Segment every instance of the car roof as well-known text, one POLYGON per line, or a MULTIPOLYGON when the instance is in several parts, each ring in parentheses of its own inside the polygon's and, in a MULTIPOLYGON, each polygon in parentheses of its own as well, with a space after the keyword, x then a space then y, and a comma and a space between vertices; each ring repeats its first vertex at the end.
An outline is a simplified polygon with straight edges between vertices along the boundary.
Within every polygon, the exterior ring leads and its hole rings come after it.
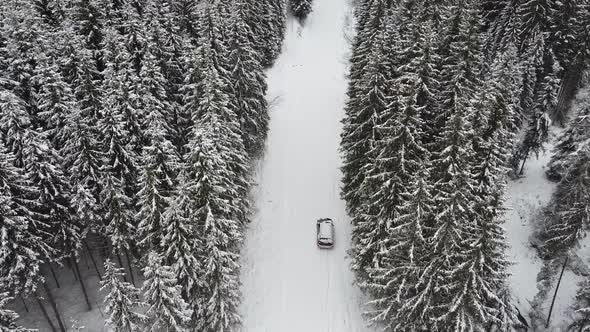
POLYGON ((319 233, 320 237, 331 238, 332 236, 332 230, 333 224, 330 222, 321 222, 319 228, 319 233))

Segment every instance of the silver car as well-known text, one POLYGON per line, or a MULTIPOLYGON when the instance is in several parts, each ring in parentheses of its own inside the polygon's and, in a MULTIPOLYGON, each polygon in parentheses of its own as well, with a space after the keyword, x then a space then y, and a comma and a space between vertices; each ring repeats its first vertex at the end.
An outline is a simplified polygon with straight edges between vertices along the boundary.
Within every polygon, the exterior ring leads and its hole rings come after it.
POLYGON ((334 225, 332 219, 328 218, 323 218, 318 220, 317 221, 317 244, 319 248, 332 248, 334 244, 334 225))

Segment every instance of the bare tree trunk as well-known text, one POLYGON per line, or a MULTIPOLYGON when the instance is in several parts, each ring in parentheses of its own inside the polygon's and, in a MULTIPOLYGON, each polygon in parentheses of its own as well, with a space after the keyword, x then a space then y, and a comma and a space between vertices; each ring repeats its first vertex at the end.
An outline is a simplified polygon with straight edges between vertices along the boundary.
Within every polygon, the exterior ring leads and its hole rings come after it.
POLYGON ((61 332, 66 332, 66 330, 55 302, 51 292, 45 281, 43 285, 45 289, 49 302, 54 312, 58 322, 61 332))
MULTIPOLYGON (((114 248, 114 250, 116 254, 119 265, 122 268, 124 268, 123 262, 122 261, 121 256, 118 249, 114 248)), ((126 283, 127 282, 127 278, 125 274, 123 274, 123 279, 126 283)))
POLYGON ((100 273, 96 262, 93 256, 87 241, 84 242, 89 256, 94 267, 98 277, 101 282, 102 280, 102 278, 100 273))
POLYGON ((86 289, 84 282, 79 269, 79 266, 75 258, 74 257, 73 262, 75 274, 79 275, 78 276, 78 279, 80 284, 88 307, 88 311, 91 311, 92 309, 86 289))
POLYGON ((50 327, 52 332, 57 332, 44 306, 43 305, 41 300, 37 294, 35 294, 35 297, 40 308, 50 327))
POLYGON ((127 261, 129 272, 130 278, 133 285, 136 286, 136 285, 133 273, 131 261, 129 253, 129 252, 126 247, 124 250, 124 251, 127 261))
POLYGON ((29 311, 28 307, 23 297, 21 295, 20 298, 24 307, 26 312, 28 313, 29 311))
POLYGON ((548 328, 550 321, 551 316, 555 301, 563 274, 569 258, 569 256, 566 256, 562 268, 556 287, 553 298, 551 304, 546 323, 545 328, 548 328))
POLYGON ((60 285, 57 277, 53 268, 52 267, 51 263, 48 263, 48 266, 54 280, 56 284, 57 288, 60 288, 60 285))

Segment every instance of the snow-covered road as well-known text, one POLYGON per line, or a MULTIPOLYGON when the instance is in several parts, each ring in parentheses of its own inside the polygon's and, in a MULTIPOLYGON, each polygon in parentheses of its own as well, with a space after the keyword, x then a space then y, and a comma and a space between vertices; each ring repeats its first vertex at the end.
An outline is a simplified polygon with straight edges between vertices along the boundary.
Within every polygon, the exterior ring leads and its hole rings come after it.
POLYGON ((302 29, 296 21, 289 19, 282 54, 268 74, 269 90, 268 99, 272 103, 270 129, 265 156, 258 171, 256 195, 256 213, 247 235, 242 264, 243 302, 241 308, 244 332, 368 332, 360 313, 363 300, 357 286, 353 285, 353 278, 346 253, 349 246, 350 224, 345 212, 345 204, 339 197, 341 174, 339 170, 341 162, 338 150, 346 87, 346 58, 349 46, 344 35, 349 29, 350 8, 346 0, 314 0, 314 8, 302 29), (336 246, 331 250, 319 250, 315 243, 315 220, 321 217, 332 217, 336 226, 336 246))

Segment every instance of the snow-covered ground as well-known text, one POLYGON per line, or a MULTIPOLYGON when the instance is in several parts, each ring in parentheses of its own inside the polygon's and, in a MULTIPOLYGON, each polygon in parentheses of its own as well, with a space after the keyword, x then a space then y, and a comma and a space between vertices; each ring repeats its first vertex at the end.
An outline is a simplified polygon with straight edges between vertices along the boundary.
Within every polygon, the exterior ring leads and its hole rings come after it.
MULTIPOLYGON (((550 142, 545 147, 545 152, 541 152, 538 158, 532 156, 525 166, 524 177, 508 183, 506 206, 508 210, 506 214, 506 233, 509 246, 508 255, 513 264, 510 268, 511 275, 509 281, 515 303, 523 315, 530 322, 529 314, 533 311, 532 302, 543 289, 543 285, 537 279, 544 264, 531 244, 534 240, 533 236, 543 226, 542 209, 547 206, 556 187, 556 183, 547 180, 545 173, 547 164, 552 156, 554 144, 563 130, 555 127, 551 129, 550 142)), ((572 270, 571 261, 566 268, 557 293, 549 327, 544 326, 555 290, 556 282, 561 271, 561 263, 552 270, 553 278, 546 295, 536 309, 541 318, 544 323, 533 331, 563 332, 571 322, 571 307, 574 302, 579 283, 583 277, 572 270)), ((579 249, 575 250, 584 263, 588 264, 588 253, 590 249, 590 240, 584 239, 580 244, 579 249)))
POLYGON ((256 203, 257 211, 247 235, 242 264, 243 302, 241 308, 244 332, 354 332, 369 331, 360 315, 363 302, 360 292, 354 284, 346 252, 350 239, 350 223, 345 213, 345 204, 339 197, 341 180, 339 146, 342 116, 345 99, 348 44, 345 37, 350 16, 350 6, 344 0, 318 0, 313 3, 313 10, 302 28, 295 20, 289 19, 282 55, 268 74, 269 98, 273 103, 267 149, 259 171, 256 203), (336 245, 332 250, 319 250, 315 244, 316 220, 321 217, 330 217, 335 221, 336 245))
POLYGON ((544 172, 551 155, 550 148, 545 152, 540 154, 538 159, 533 155, 525 164, 524 177, 514 181, 509 181, 506 195, 507 200, 505 205, 507 209, 505 226, 507 239, 509 244, 508 257, 513 263, 510 268, 511 275, 509 282, 517 305, 523 314, 527 314, 532 310, 529 302, 537 293, 536 277, 543 264, 536 251, 531 246, 531 236, 541 225, 539 214, 549 201, 556 185, 546 179, 544 172))

